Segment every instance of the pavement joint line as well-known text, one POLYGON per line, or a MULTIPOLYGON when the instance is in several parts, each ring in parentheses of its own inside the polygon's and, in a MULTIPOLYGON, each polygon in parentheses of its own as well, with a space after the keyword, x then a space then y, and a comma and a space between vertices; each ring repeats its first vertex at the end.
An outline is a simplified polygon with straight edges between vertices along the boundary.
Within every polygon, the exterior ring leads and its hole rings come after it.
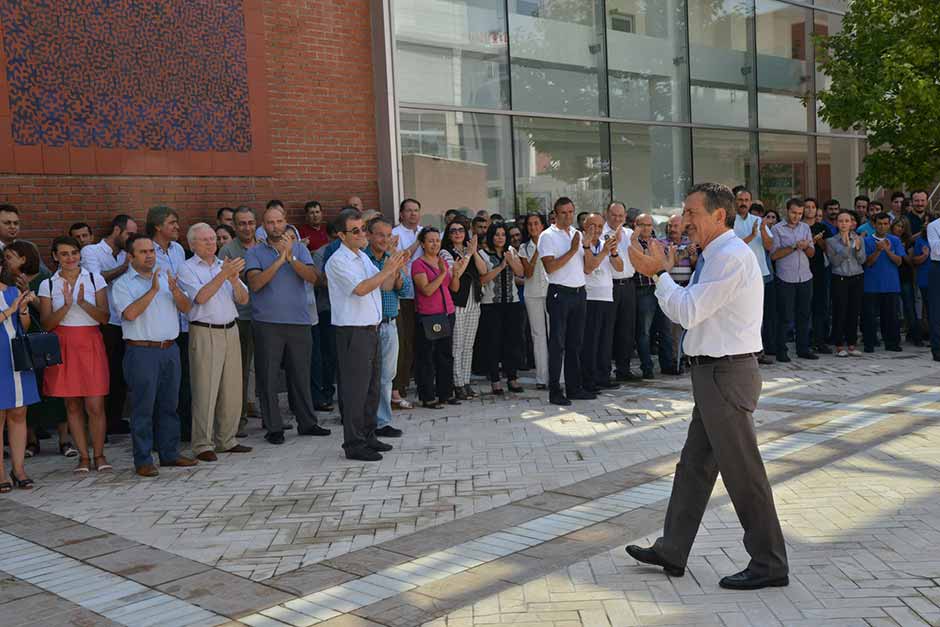
MULTIPOLYGON (((609 503, 618 499, 636 497, 649 504, 668 498, 667 484, 670 490, 674 473, 622 491, 561 510, 446 549, 461 554, 465 546, 482 550, 498 550, 503 554, 491 557, 487 562, 495 561, 507 555, 523 551, 531 547, 522 546, 517 550, 508 548, 512 544, 500 538, 500 534, 513 532, 514 528, 533 529, 552 536, 553 540, 601 522, 566 515, 569 510, 577 511, 596 502, 609 503)), ((940 391, 916 392, 907 397, 884 403, 876 408, 869 407, 833 418, 826 422, 766 443, 760 446, 762 456, 765 461, 772 461, 878 423, 892 415, 882 411, 885 407, 912 406, 907 413, 929 412, 933 415, 940 414, 938 410, 924 410, 924 406, 940 401, 940 391), (807 434, 818 435, 820 439, 806 438, 807 434)), ((421 585, 440 581, 454 574, 417 563, 440 555, 444 551, 440 551, 379 571, 378 575, 421 585)), ((319 595, 340 596, 347 601, 347 607, 360 603, 357 607, 342 611, 346 613, 360 609, 381 599, 365 603, 348 598, 353 580, 301 598, 314 602, 319 595)), ((270 617, 269 609, 238 619, 247 624, 268 627, 281 627, 298 623, 282 622, 273 624, 253 622, 270 617)), ((646 506, 620 501, 623 507, 603 520, 608 520, 646 506)), ((308 616, 313 622, 304 621, 304 625, 313 625, 324 621, 313 616, 308 616)), ((356 592, 360 599, 369 597, 363 593, 356 592)), ((469 571, 469 566, 459 572, 469 571)))
POLYGON ((11 550, 19 556, 15 560, 0 559, 0 569, 12 576, 94 612, 114 622, 131 627, 141 627, 158 623, 163 627, 194 625, 218 625, 228 622, 227 618, 172 596, 85 563, 34 543, 0 531, 0 551, 6 556, 11 550), (150 594, 161 601, 143 606, 139 605, 141 593, 150 594), (137 606, 140 612, 128 613, 123 602, 137 606), (185 617, 185 623, 176 620, 185 617))

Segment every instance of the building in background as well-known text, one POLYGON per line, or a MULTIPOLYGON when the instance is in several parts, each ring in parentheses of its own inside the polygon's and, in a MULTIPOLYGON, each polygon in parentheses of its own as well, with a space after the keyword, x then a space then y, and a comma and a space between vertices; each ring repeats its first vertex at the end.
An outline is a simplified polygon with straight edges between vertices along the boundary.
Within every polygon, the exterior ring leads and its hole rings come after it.
POLYGON ((387 31, 394 48, 389 56, 398 132, 390 141, 399 156, 401 195, 423 199, 428 222, 448 209, 486 209, 506 216, 532 210, 545 211, 559 194, 573 197, 581 210, 600 210, 613 198, 663 216, 677 211, 690 184, 707 180, 748 185, 769 207, 780 207, 789 196, 834 197, 848 205, 857 192, 855 181, 866 149, 863 135, 832 130, 816 116, 815 89, 825 87, 827 79, 816 68, 813 36, 840 31, 846 2, 839 0, 794 1, 766 0, 393 0, 385 10, 387 31))

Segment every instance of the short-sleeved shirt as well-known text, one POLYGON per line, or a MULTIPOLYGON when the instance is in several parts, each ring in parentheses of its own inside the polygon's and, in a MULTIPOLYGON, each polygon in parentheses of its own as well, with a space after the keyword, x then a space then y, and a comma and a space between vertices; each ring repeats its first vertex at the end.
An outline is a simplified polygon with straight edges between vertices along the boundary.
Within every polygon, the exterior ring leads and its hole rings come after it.
POLYGON ((179 286, 193 303, 192 307, 188 315, 190 321, 196 321, 216 325, 223 325, 231 323, 237 316, 237 311, 234 299, 234 289, 230 281, 226 280, 215 294, 206 303, 200 304, 195 303, 196 296, 200 290, 220 273, 222 268, 222 260, 216 259, 210 264, 195 255, 184 263, 178 276, 179 286))
MULTIPOLYGON (((542 232, 539 238, 538 247, 540 258, 543 262, 545 257, 551 257, 556 260, 565 255, 570 249, 572 240, 576 235, 580 236, 578 231, 573 227, 569 227, 567 232, 552 224, 548 229, 542 232)), ((584 287, 586 282, 583 269, 584 255, 583 243, 581 243, 576 252, 564 265, 552 273, 547 273, 549 283, 574 288, 584 287)))
POLYGON ((325 267, 329 292, 331 314, 333 326, 352 326, 357 327, 379 325, 382 317, 382 303, 380 286, 367 294, 361 296, 354 293, 355 288, 362 282, 378 274, 379 270, 362 250, 351 250, 348 246, 341 245, 337 251, 331 256, 325 267))
POLYGON ((687 285, 691 279, 693 271, 692 262, 692 254, 695 245, 686 237, 682 237, 678 244, 670 239, 666 238, 660 240, 664 247, 676 246, 676 255, 674 267, 669 270, 669 274, 676 283, 681 286, 687 285))
POLYGON ((866 223, 857 228, 857 233, 865 237, 873 235, 876 231, 875 227, 869 222, 864 222, 866 223))
POLYGON ((916 234, 924 230, 928 217, 926 212, 923 217, 919 216, 912 211, 911 211, 906 214, 911 226, 911 233, 916 234))
MULTIPOLYGON (((240 240, 236 238, 224 246, 219 253, 219 257, 223 259, 230 258, 245 258, 247 253, 250 248, 246 248, 240 240)), ((239 320, 251 320, 251 305, 250 301, 244 305, 240 305, 236 303, 236 308, 239 320)))
POLYGON ((301 225, 298 230, 301 239, 306 239, 308 242, 307 247, 311 253, 328 244, 329 240, 327 233, 326 225, 321 223, 318 229, 308 224, 301 225))
MULTIPOLYGON (((483 285, 483 295, 481 304, 503 304, 520 302, 519 295, 515 280, 515 274, 508 264, 501 272, 489 282, 483 285)), ((502 258, 493 253, 486 250, 482 250, 477 253, 483 261, 488 273, 502 263, 502 258)))
MULTIPOLYGON (((864 293, 900 293, 900 279, 899 268, 883 251, 873 265, 865 267, 864 282, 864 293)), ((906 253, 901 241, 898 237, 888 234, 887 238, 891 243, 891 249, 894 254, 901 257, 905 257, 906 253)), ((870 256, 875 252, 877 242, 882 239, 875 236, 867 236, 864 240, 866 255, 870 256)))
MULTIPOLYGON (((82 267, 92 273, 102 273, 111 271, 123 265, 127 257, 126 252, 122 250, 115 256, 109 244, 103 239, 98 243, 84 247, 81 251, 81 263, 82 267)), ((113 281, 108 287, 110 316, 109 325, 121 326, 121 313, 115 308, 112 290, 113 281)))
MULTIPOLYGON (((628 250, 631 244, 633 235, 633 230, 621 225, 621 238, 618 247, 618 253, 623 261, 623 270, 619 271, 613 268, 613 280, 629 279, 635 276, 635 269, 630 261, 628 250)), ((602 238, 604 239, 613 233, 613 230, 606 221, 602 231, 602 238)))
MULTIPOLYGON (((448 269, 445 277, 439 289, 430 296, 423 295, 419 290, 415 289, 415 304, 417 313, 424 315, 431 315, 444 313, 449 314, 454 313, 455 309, 448 287, 450 280, 450 270, 448 269)), ((440 274, 439 268, 433 268, 422 259, 417 259, 412 266, 412 280, 419 274, 425 274, 429 282, 434 281, 440 274)))
MULTIPOLYGON (((814 278, 821 278, 824 276, 827 258, 821 247, 817 247, 815 256, 810 261, 810 267, 813 274, 814 278)), ((827 226, 820 222, 816 222, 809 228, 814 239, 817 235, 822 234, 824 240, 831 238, 832 236, 827 226)))
MULTIPOLYGON (((330 299, 327 287, 315 286, 315 291, 318 315, 324 312, 330 312, 330 299)), ((326 246, 322 247, 311 255, 315 267, 320 273, 325 275, 325 265, 328 260, 325 256, 326 252, 335 242, 331 242, 326 246)))
MULTIPOLYGON (((96 292, 107 289, 105 279, 98 273, 91 273, 87 270, 82 269, 72 289, 73 304, 58 326, 75 327, 92 326, 96 327, 100 324, 78 305, 78 294, 80 286, 84 286, 83 299, 92 306, 96 304, 96 292)), ((65 303, 63 288, 65 281, 58 271, 51 277, 41 282, 37 296, 51 298, 53 312, 61 309, 65 303)))
POLYGON ((930 262, 929 251, 930 246, 926 237, 921 237, 916 240, 913 246, 913 256, 920 256, 923 252, 925 247, 928 251, 928 257, 923 263, 915 267, 916 277, 916 286, 923 288, 927 288, 930 262))
MULTIPOLYGON (((756 215, 748 213, 745 217, 736 214, 734 225, 734 232, 739 238, 744 239, 751 236, 754 231, 754 227, 755 223, 760 224, 763 220, 756 215)), ((754 254, 763 277, 771 273, 766 261, 766 252, 763 246, 763 242, 760 231, 760 225, 755 236, 747 245, 754 254)))
MULTIPOLYGON (((545 298, 547 294, 548 282, 548 277, 543 264, 539 259, 536 263, 531 277, 525 278, 525 294, 527 298, 545 298)), ((519 256, 527 261, 531 261, 538 249, 536 243, 530 240, 522 244, 519 252, 519 256)))
MULTIPOLYGON (((613 275, 614 269, 610 261, 610 256, 606 255, 595 270, 586 277, 586 294, 587 300, 594 301, 613 302, 613 275)), ((590 253, 594 254, 599 253, 603 246, 603 240, 592 246, 590 253)))
MULTIPOLYGON (((775 269, 777 278, 786 283, 802 283, 812 279, 812 272, 810 268, 809 259, 804 250, 797 249, 785 257, 776 260, 775 269)), ((808 225, 802 222, 793 227, 785 222, 780 222, 774 226, 772 230, 774 242, 772 252, 785 248, 794 247, 799 240, 812 240, 812 234, 808 225)))
MULTIPOLYGON (((161 271, 159 279, 159 291, 144 312, 133 321, 122 319, 123 336, 125 340, 156 341, 175 340, 180 332, 178 311, 165 274, 161 271)), ((142 276, 132 267, 113 283, 113 291, 116 307, 121 313, 150 290, 153 278, 142 276)))
MULTIPOLYGON (((304 279, 295 272, 288 262, 279 268, 274 276, 260 291, 253 291, 251 295, 251 314, 254 321, 278 324, 312 325, 304 279)), ((245 257, 246 265, 245 270, 246 274, 255 271, 263 271, 275 263, 280 253, 266 241, 248 250, 245 257)), ((299 242, 293 242, 292 255, 305 265, 313 265, 312 259, 307 248, 299 242)))
MULTIPOLYGON (((404 250, 411 246, 415 242, 423 227, 419 225, 414 231, 400 224, 393 229, 392 234, 398 237, 398 250, 404 250)), ((423 250, 419 244, 416 248, 411 258, 404 269, 407 276, 413 276, 412 267, 414 262, 423 255, 423 250)), ((415 299, 414 285, 412 284, 405 293, 404 299, 415 299)))
MULTIPOLYGON (((400 274, 403 281, 401 288, 397 289, 385 290, 380 288, 382 307, 382 317, 390 320, 396 318, 399 313, 399 299, 402 294, 406 292, 406 284, 411 282, 410 277, 405 276, 404 271, 400 270, 400 274)), ((379 272, 383 269, 386 262, 391 256, 387 251, 378 259, 371 247, 367 247, 364 251, 367 256, 379 272)))
MULTIPOLYGON (((168 248, 164 250, 154 239, 153 241, 157 262, 156 267, 160 269, 164 272, 176 277, 186 260, 186 254, 184 249, 177 241, 170 241, 168 248)), ((180 333, 188 333, 188 317, 180 311, 180 333)))

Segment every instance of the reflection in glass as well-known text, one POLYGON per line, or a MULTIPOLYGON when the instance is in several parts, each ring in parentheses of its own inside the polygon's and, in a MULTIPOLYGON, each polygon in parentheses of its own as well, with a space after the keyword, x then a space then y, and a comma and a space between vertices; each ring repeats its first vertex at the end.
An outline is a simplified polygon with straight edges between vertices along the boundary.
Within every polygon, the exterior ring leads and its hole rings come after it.
POLYGON ((511 147, 511 136, 509 118, 505 116, 454 112, 434 112, 401 110, 401 142, 403 191, 405 197, 414 197, 422 202, 423 214, 427 224, 438 224, 447 209, 460 209, 469 216, 481 209, 510 216, 513 210, 511 147))
POLYGON ((805 136, 761 133, 759 138, 760 150, 759 154, 760 172, 760 192, 758 196, 763 202, 766 208, 785 209, 786 200, 792 197, 805 197, 807 193, 807 181, 810 137, 805 136))
POLYGON ((603 0, 509 0, 509 21, 513 109, 520 111, 582 115, 606 115, 608 111, 607 100, 607 84, 605 66, 603 0))
POLYGON ((839 200, 842 206, 850 206, 854 197, 858 194, 857 179, 862 169, 862 160, 864 156, 864 141, 846 138, 817 137, 817 196, 821 203, 833 198, 839 200))
POLYGON ((503 1, 479 0, 395 0, 393 4, 396 44, 396 75, 399 98, 404 102, 505 109, 509 108, 509 80, 505 6, 503 1))
POLYGON ((756 0, 758 105, 760 126, 764 128, 776 128, 801 131, 808 130, 807 108, 803 101, 812 88, 808 61, 811 57, 812 41, 807 27, 811 11, 774 0, 756 0))
POLYGON ((641 120, 672 121, 688 121, 688 80, 687 13, 685 0, 662 0, 655 2, 644 0, 607 0, 607 22, 608 70, 611 117, 641 120))
POLYGON ((607 139, 607 125, 601 123, 535 118, 516 118, 513 123, 517 206, 519 212, 548 212, 558 197, 567 196, 573 199, 579 211, 602 211, 610 200, 610 158, 607 139))
POLYGON ((753 19, 753 10, 750 0, 688 0, 690 30, 689 35, 691 47, 691 81, 692 120, 695 122, 747 127, 749 123, 748 90, 753 88, 754 74, 749 46, 748 22, 753 19))
POLYGON ((719 183, 732 187, 743 184, 753 191, 754 179, 751 164, 752 144, 757 144, 753 134, 748 132, 695 129, 693 133, 693 158, 695 183, 712 182, 719 183))
MULTIPOLYGON (((843 16, 828 13, 820 11, 814 11, 814 33, 820 36, 835 35, 842 31, 843 16)), ((822 72, 817 64, 816 73, 816 91, 823 91, 829 89, 832 83, 831 77, 822 72)), ((829 132, 832 130, 829 124, 817 116, 817 132, 829 132)))
POLYGON ((689 129, 619 124, 612 124, 611 129, 611 170, 614 198, 622 202, 628 207, 637 207, 664 218, 681 211, 682 202, 692 183, 691 168, 691 142, 689 129))

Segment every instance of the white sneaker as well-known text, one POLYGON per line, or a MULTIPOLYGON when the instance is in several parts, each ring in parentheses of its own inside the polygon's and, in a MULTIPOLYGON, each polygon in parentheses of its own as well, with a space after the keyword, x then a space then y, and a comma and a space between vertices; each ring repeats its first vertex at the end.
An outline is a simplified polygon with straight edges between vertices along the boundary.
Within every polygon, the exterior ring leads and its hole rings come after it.
POLYGON ((859 351, 856 349, 851 349, 848 351, 848 355, 855 357, 862 356, 863 353, 859 351))
POLYGON ((845 358, 849 357, 849 354, 845 349, 841 350, 836 353, 836 357, 840 357, 845 358))

